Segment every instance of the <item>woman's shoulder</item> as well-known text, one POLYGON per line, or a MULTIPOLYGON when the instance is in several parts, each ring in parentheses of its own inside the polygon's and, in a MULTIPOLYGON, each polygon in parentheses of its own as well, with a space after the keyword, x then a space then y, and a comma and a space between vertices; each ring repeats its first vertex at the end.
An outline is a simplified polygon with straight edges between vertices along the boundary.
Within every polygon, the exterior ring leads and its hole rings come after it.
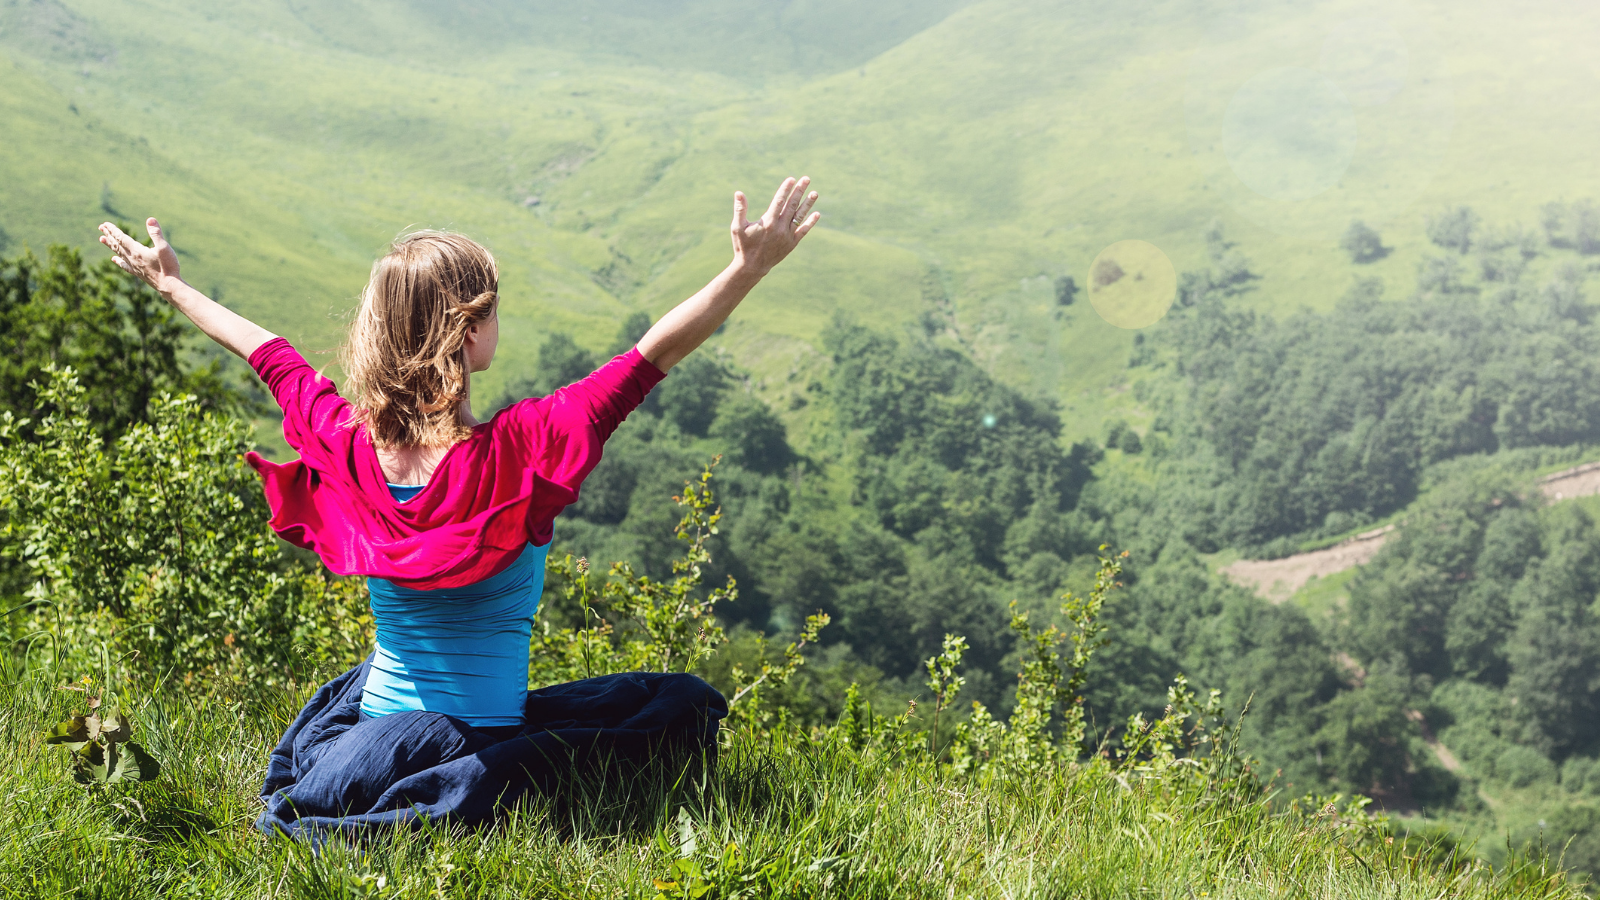
POLYGON ((548 397, 535 397, 515 401, 495 411, 487 421, 475 427, 470 440, 500 441, 507 440, 525 440, 530 433, 538 431, 548 418, 548 397))
POLYGON ((248 355, 247 363, 260 375, 265 376, 265 371, 284 367, 309 366, 303 356, 286 338, 278 336, 264 342, 248 355))

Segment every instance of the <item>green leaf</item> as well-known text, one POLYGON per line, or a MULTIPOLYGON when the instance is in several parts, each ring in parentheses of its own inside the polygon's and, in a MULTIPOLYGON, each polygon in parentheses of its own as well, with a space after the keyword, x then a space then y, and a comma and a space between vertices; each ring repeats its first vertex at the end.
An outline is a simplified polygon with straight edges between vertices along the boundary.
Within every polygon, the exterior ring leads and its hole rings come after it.
POLYGON ((59 723, 45 733, 47 744, 81 744, 90 740, 86 717, 80 716, 75 716, 59 723))
POLYGON ((105 783, 109 777, 108 756, 109 748, 103 747, 99 743, 90 741, 72 755, 75 780, 81 783, 105 783))
POLYGON ((142 782, 155 780, 160 774, 160 764, 137 743, 128 741, 119 748, 120 752, 115 753, 115 765, 106 781, 110 782, 125 781, 142 782))
POLYGON ((121 712, 119 707, 110 713, 100 722, 100 737, 108 743, 114 743, 126 741, 130 738, 133 727, 131 720, 121 712))

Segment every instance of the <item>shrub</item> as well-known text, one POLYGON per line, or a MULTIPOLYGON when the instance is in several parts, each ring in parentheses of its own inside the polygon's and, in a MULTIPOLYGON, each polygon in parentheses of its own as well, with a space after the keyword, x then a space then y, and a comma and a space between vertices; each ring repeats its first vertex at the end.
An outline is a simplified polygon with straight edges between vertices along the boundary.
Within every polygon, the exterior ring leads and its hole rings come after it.
MULTIPOLYGON (((552 610, 542 610, 530 658, 530 683, 540 685, 627 671, 695 672, 707 655, 715 652, 729 640, 714 614, 719 603, 737 600, 737 586, 731 575, 724 586, 701 593, 702 572, 712 562, 707 541, 717 533, 722 514, 710 485, 719 456, 706 466, 698 480, 685 483, 682 494, 672 499, 685 510, 673 534, 687 545, 682 556, 671 563, 672 578, 660 581, 638 573, 630 562, 613 562, 606 580, 595 586, 588 559, 566 557, 550 573, 563 585, 561 594, 569 609, 554 614, 578 617, 583 624, 559 629, 551 626, 552 610)), ((822 612, 809 616, 798 639, 787 646, 778 661, 768 661, 764 636, 759 638, 752 670, 734 664, 728 689, 733 724, 764 730, 774 712, 762 703, 762 690, 784 685, 804 662, 803 650, 831 620, 822 612)))
POLYGON ((1389 248, 1384 247, 1379 232, 1359 220, 1353 220, 1345 233, 1339 246, 1349 254, 1353 262, 1360 264, 1369 263, 1380 259, 1387 255, 1389 248))
POLYGON ((188 370, 182 363, 186 326, 156 293, 106 259, 93 266, 85 265, 79 251, 55 244, 44 261, 27 251, 13 259, 0 260, 0 408, 37 421, 45 410, 36 388, 50 380, 47 366, 73 367, 86 390, 78 397, 85 415, 102 437, 111 442, 134 422, 147 422, 151 401, 163 393, 194 394, 207 409, 239 409, 248 405, 243 394, 220 377, 220 365, 188 370))
POLYGON ((1079 291, 1079 287, 1072 276, 1063 275, 1055 278, 1053 284, 1057 306, 1068 306, 1075 302, 1076 297, 1079 291))
POLYGON ((1475 232, 1480 223, 1479 217, 1469 206, 1459 206, 1427 218, 1426 231, 1430 241, 1443 248, 1456 250, 1464 255, 1472 248, 1475 232))
POLYGON ((84 389, 71 369, 52 369, 38 393, 48 413, 36 424, 34 440, 24 440, 23 429, 32 423, 0 412, 0 546, 28 569, 34 581, 26 596, 34 611, 33 629, 108 643, 120 653, 135 652, 144 666, 192 673, 223 668, 268 684, 286 679, 297 657, 296 641, 316 645, 318 654, 349 659, 357 646, 363 654, 372 630, 359 585, 318 576, 286 559, 265 523, 268 517, 256 475, 242 460, 250 435, 245 423, 204 410, 196 397, 163 395, 151 402, 148 423, 136 423, 109 446, 82 413, 84 389))
POLYGON ((1541 782, 1553 783, 1556 779, 1557 772, 1554 764, 1535 748, 1519 745, 1514 745, 1504 750, 1496 759, 1494 769, 1496 776, 1511 787, 1518 788, 1541 782))

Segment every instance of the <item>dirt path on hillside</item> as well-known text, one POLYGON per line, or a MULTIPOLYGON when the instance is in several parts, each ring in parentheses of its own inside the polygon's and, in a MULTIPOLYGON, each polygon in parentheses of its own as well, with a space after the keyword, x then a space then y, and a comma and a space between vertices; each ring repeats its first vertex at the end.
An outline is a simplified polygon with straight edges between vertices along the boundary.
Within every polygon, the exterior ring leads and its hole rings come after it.
POLYGON ((1273 560, 1240 560, 1222 569, 1222 574, 1236 584, 1252 588, 1261 596, 1278 604, 1290 597, 1313 577, 1325 577, 1368 562, 1376 555, 1394 529, 1392 524, 1356 536, 1332 547, 1273 560))
MULTIPOLYGON (((1391 525, 1363 533, 1332 547, 1273 560, 1240 560, 1222 569, 1220 573, 1236 584, 1253 589, 1257 594, 1274 603, 1282 603, 1314 577, 1325 577, 1368 562, 1375 556, 1395 527, 1391 525)), ((1542 477, 1537 481, 1541 494, 1552 501, 1561 501, 1600 494, 1600 462, 1589 462, 1542 477)))
POLYGON ((1600 494, 1600 462, 1591 462, 1545 476, 1539 480, 1539 487, 1542 494, 1551 500, 1558 501, 1600 494))
POLYGON ((1424 742, 1432 751, 1442 766, 1452 773, 1460 773, 1462 766, 1460 762, 1449 749, 1439 741, 1429 724, 1421 712, 1417 710, 1407 710, 1405 716, 1417 724, 1424 742))

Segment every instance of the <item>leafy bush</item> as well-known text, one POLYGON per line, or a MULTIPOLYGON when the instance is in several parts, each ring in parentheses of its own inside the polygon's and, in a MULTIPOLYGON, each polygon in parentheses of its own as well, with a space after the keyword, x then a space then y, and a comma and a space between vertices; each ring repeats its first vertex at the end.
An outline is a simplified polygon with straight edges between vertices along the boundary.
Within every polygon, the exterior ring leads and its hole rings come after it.
MULTIPOLYGON (((551 572, 562 587, 566 618, 580 617, 582 625, 554 627, 551 609, 543 609, 530 660, 530 684, 541 685, 628 671, 696 672, 704 658, 728 642, 715 614, 718 604, 738 599, 737 586, 730 576, 725 585, 700 595, 704 567, 712 560, 707 544, 723 518, 710 487, 715 459, 695 482, 689 482, 674 500, 685 512, 674 530, 675 537, 687 543, 682 556, 671 563, 672 578, 660 581, 639 573, 628 561, 613 562, 607 578, 595 589, 587 559, 568 556, 551 572)), ((758 644, 754 671, 733 665, 727 691, 734 722, 764 728, 774 712, 762 703, 762 689, 781 687, 805 661, 801 649, 815 641, 830 617, 820 612, 808 618, 799 638, 784 650, 781 661, 767 661, 764 637, 758 644)))
POLYGON ((1358 264, 1370 263, 1380 259, 1387 255, 1389 248, 1384 247, 1379 232, 1359 220, 1353 220, 1340 241, 1340 247, 1350 255, 1352 261, 1358 264))
POLYGON ((196 397, 162 395, 151 402, 148 423, 135 423, 109 446, 83 413, 85 389, 71 369, 51 370, 39 393, 46 414, 36 423, 0 411, 0 546, 34 575, 26 599, 33 610, 33 629, 65 638, 69 622, 75 640, 106 641, 118 652, 136 651, 146 667, 190 672, 227 669, 244 678, 270 683, 286 678, 298 656, 296 642, 315 644, 315 653, 348 659, 366 654, 372 633, 363 590, 353 584, 327 579, 288 561, 265 524, 268 517, 256 474, 242 461, 250 431, 243 423, 205 410, 196 397))
POLYGON ((36 385, 49 382, 48 367, 73 367, 85 389, 79 398, 84 415, 101 437, 111 442, 134 422, 147 422, 150 403, 163 393, 192 394, 209 410, 237 410, 247 403, 243 393, 223 378, 219 361, 198 369, 184 366, 184 339, 189 331, 172 309, 152 290, 107 260, 86 267, 78 250, 54 244, 43 261, 28 251, 13 259, 0 259, 0 408, 37 422, 47 404, 36 392, 36 385))
POLYGON ((1475 233, 1481 221, 1479 217, 1469 206, 1458 206, 1429 217, 1425 226, 1429 240, 1442 248, 1453 249, 1465 255, 1472 246, 1475 233))

